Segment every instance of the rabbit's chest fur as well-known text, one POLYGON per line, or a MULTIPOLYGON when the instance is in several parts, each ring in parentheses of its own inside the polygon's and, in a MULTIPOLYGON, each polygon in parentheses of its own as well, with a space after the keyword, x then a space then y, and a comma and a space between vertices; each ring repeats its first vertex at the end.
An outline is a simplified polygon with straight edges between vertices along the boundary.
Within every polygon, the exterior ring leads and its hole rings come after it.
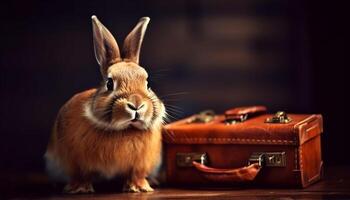
POLYGON ((61 110, 54 129, 54 133, 48 148, 48 153, 50 158, 58 161, 68 174, 73 173, 75 168, 79 168, 79 170, 86 174, 97 173, 105 177, 110 178, 116 175, 121 175, 133 173, 150 173, 160 160, 161 142, 161 133, 160 128, 148 131, 143 131, 131 129, 120 132, 108 131, 96 128, 93 123, 86 118, 83 114, 77 116, 75 112, 83 112, 83 105, 93 91, 88 91, 72 98, 61 110))
POLYGON ((95 171, 107 177, 111 177, 117 174, 124 174, 131 173, 134 171, 145 171, 149 172, 159 158, 158 157, 160 149, 160 132, 152 133, 148 132, 138 133, 140 132, 117 133, 109 133, 112 135, 106 136, 105 134, 95 130, 85 134, 89 134, 78 139, 79 145, 72 145, 79 146, 79 150, 72 154, 75 160, 80 160, 80 165, 88 171, 95 171))

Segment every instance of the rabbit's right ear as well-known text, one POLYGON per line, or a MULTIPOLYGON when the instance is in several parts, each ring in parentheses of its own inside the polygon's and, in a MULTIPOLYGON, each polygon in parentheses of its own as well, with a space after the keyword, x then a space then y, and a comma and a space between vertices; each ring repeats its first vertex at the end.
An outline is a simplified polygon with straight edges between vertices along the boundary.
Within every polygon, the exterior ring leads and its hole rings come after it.
POLYGON ((121 59, 119 48, 117 43, 115 39, 106 27, 98 20, 96 16, 92 16, 93 33, 93 37, 95 56, 97 61, 100 66, 100 70, 102 75, 105 79, 107 76, 107 70, 109 66, 122 60, 121 59))

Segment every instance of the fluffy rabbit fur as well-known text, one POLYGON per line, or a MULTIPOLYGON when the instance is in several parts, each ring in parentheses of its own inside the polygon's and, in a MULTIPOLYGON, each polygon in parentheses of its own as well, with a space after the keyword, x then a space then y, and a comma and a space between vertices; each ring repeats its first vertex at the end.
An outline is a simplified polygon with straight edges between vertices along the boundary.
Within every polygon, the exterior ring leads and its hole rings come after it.
POLYGON ((70 193, 80 193, 93 192, 92 179, 97 176, 111 178, 117 175, 124 176, 127 180, 124 187, 124 191, 135 192, 146 192, 153 191, 146 178, 160 164, 161 152, 161 130, 165 113, 164 105, 147 85, 148 74, 139 64, 140 49, 146 28, 150 19, 146 17, 141 18, 136 26, 129 34, 124 41, 121 53, 115 39, 99 20, 94 15, 92 18, 95 55, 104 81, 99 88, 88 90, 77 94, 70 99, 59 111, 47 149, 45 156, 49 173, 52 177, 64 175, 67 181, 64 191, 70 193))

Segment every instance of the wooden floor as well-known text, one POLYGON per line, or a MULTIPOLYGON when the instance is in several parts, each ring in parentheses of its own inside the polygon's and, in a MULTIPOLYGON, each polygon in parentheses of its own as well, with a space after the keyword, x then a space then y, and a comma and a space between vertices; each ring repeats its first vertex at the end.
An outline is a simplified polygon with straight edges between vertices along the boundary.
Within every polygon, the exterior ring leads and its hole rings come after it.
MULTIPOLYGON (((6 183, 2 182, 0 199, 40 199, 63 200, 70 199, 79 200, 86 199, 109 200, 130 199, 141 200, 182 199, 192 199, 196 200, 203 199, 259 199, 350 199, 350 166, 348 167, 334 167, 326 168, 325 179, 305 189, 285 189, 267 188, 263 189, 251 188, 245 188, 207 189, 190 189, 168 188, 157 188, 155 192, 151 193, 139 193, 141 194, 123 193, 117 191, 119 190, 109 189, 99 190, 96 187, 97 193, 86 195, 63 195, 51 186, 47 184, 33 184, 27 183, 19 185, 15 185, 16 180, 12 180, 12 183, 6 183)), ((40 180, 36 180, 36 182, 40 182, 40 180)))

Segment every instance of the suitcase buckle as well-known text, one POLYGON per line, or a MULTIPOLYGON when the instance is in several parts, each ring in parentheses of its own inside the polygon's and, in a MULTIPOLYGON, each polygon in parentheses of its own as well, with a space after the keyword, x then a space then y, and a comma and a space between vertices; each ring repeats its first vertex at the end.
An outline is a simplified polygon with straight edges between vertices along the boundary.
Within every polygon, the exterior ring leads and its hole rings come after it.
POLYGON ((244 114, 244 115, 231 116, 225 115, 225 124, 230 125, 244 122, 245 121, 248 119, 248 114, 244 114))
POLYGON ((178 167, 191 167, 193 166, 192 162, 195 161, 199 163, 204 165, 208 164, 208 157, 206 153, 199 152, 201 153, 194 152, 190 152, 192 153, 177 153, 176 156, 176 162, 178 167))
POLYGON ((257 163, 262 167, 285 167, 286 165, 286 159, 285 152, 254 152, 250 157, 248 163, 250 165, 256 163, 257 163))
POLYGON ((215 112, 212 110, 205 110, 201 112, 200 113, 195 115, 188 120, 187 123, 207 123, 211 122, 214 118, 215 116, 215 112))
POLYGON ((255 163, 259 163, 257 164, 261 167, 265 166, 265 162, 266 158, 265 153, 258 152, 254 152, 250 157, 248 163, 248 165, 254 164, 255 163))
POLYGON ((265 123, 283 123, 283 124, 291 122, 293 120, 289 117, 288 117, 287 113, 283 111, 279 111, 271 118, 267 118, 265 121, 265 123))

